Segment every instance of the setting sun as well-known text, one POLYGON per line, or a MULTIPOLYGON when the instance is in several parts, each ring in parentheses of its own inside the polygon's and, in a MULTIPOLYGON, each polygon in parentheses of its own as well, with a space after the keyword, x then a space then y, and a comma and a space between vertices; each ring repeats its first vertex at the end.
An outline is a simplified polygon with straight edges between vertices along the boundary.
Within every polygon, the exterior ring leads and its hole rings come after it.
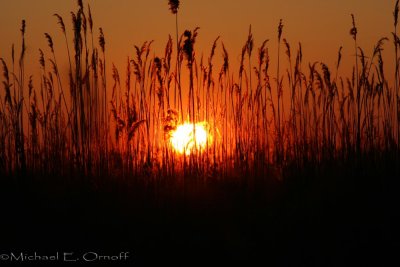
POLYGON ((192 123, 186 123, 178 126, 176 130, 171 134, 170 142, 173 146, 174 150, 180 154, 190 155, 196 143, 196 145, 198 150, 202 151, 206 148, 207 144, 207 139, 209 144, 212 142, 212 136, 208 132, 206 128, 206 122, 195 123, 195 128, 192 123), (192 137, 195 136, 195 138, 192 137))

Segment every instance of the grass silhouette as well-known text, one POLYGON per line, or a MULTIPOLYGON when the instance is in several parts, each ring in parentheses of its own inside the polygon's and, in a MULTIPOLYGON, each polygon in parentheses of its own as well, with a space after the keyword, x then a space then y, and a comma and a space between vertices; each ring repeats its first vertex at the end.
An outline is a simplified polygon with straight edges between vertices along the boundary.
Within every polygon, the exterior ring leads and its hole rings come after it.
POLYGON ((28 237, 27 247, 32 248, 38 235, 30 231, 37 226, 43 231, 55 231, 57 227, 48 225, 45 218, 54 218, 60 225, 71 225, 71 229, 60 235, 61 245, 49 235, 46 240, 68 248, 85 231, 90 232, 90 240, 79 249, 106 243, 93 232, 105 230, 108 223, 114 232, 120 223, 111 220, 125 218, 129 225, 122 228, 130 233, 120 239, 111 235, 104 250, 115 244, 133 247, 142 253, 138 260, 145 262, 147 253, 172 244, 162 256, 171 257, 173 248, 182 249, 184 255, 181 260, 197 257, 205 249, 210 255, 235 261, 235 256, 242 261, 261 259, 264 247, 277 254, 266 260, 278 264, 343 264, 347 256, 357 259, 371 251, 376 242, 385 242, 386 253, 373 256, 377 262, 392 249, 392 216, 398 184, 400 141, 399 69, 397 25, 399 0, 395 3, 393 40, 396 65, 392 87, 388 81, 394 75, 385 73, 382 57, 388 38, 379 39, 370 58, 366 57, 357 42, 357 28, 353 14, 350 34, 354 41, 355 58, 353 72, 345 76, 338 76, 342 55, 340 47, 334 72, 323 62, 304 63, 301 43, 295 53, 284 36, 282 19, 278 26, 276 76, 271 76, 268 40, 264 41, 255 54, 251 26, 241 54, 238 74, 231 71, 228 52, 219 37, 214 41, 208 61, 197 57, 195 42, 199 29, 186 30, 179 37, 178 18, 179 1, 168 1, 172 14, 176 15, 176 50, 171 36, 167 42, 164 55, 152 56, 151 41, 135 47, 135 57, 128 57, 124 85, 116 67, 112 65, 112 86, 106 76, 106 37, 101 27, 95 35, 90 7, 84 8, 82 1, 78 1, 78 10, 71 13, 73 40, 69 40, 63 17, 55 15, 65 40, 66 53, 54 46, 51 35, 45 33, 51 57, 46 60, 45 50, 39 50, 40 85, 36 89, 31 75, 26 83, 25 62, 25 20, 21 21, 22 46, 18 63, 15 67, 13 45, 11 66, 2 59, 4 93, 0 99, 0 167, 3 203, 12 202, 8 210, 15 229, 4 239, 5 244, 19 245, 28 237), (197 122, 205 121, 214 140, 201 151, 195 143, 190 154, 177 154, 169 141, 174 130, 186 121, 193 124, 193 132, 197 122), (222 49, 223 63, 219 72, 214 71, 213 59, 220 45, 222 49), (63 55, 68 61, 68 73, 60 73, 57 61, 63 55), (182 75, 188 73, 187 102, 183 98, 182 75), (281 48, 284 44, 289 68, 282 70, 281 48), (19 207, 29 210, 44 209, 37 214, 14 212, 19 207), (65 212, 52 211, 52 206, 46 200, 60 206, 65 212), (28 218, 38 218, 30 227, 22 224, 28 218), (350 227, 360 227, 360 234, 356 236, 350 227), (74 220, 89 219, 79 227, 74 220), (92 224, 100 220, 105 220, 98 228, 92 224), (286 252, 296 258, 283 258, 286 252), (68 85, 62 83, 64 76, 68 78, 68 85), (348 219, 348 224, 341 222, 341 218, 348 219))

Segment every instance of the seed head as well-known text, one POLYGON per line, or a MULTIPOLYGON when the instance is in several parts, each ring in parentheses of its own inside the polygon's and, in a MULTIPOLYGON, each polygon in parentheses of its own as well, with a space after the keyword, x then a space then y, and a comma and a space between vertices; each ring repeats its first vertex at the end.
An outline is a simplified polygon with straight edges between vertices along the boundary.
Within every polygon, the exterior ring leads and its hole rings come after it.
POLYGON ((99 44, 103 52, 105 51, 105 40, 102 28, 99 28, 100 33, 99 40, 99 44))
POLYGON ((278 40, 280 41, 282 34, 284 24, 283 26, 282 21, 282 20, 281 18, 278 26, 278 40))
POLYGON ((353 26, 350 31, 350 35, 352 35, 353 39, 356 40, 357 38, 357 30, 355 22, 355 18, 353 14, 351 14, 352 20, 352 26, 353 26))
POLYGON ((170 7, 169 9, 171 10, 172 14, 177 14, 179 7, 180 1, 178 0, 169 0, 168 3, 170 7))

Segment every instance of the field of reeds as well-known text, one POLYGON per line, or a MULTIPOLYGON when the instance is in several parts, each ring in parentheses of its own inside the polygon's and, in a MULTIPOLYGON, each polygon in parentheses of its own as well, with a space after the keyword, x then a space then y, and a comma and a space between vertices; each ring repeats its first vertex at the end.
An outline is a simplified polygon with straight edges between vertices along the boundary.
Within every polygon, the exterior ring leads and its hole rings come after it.
MULTIPOLYGON (((132 221, 155 235, 126 234, 129 238, 120 239, 110 234, 114 244, 127 244, 134 239, 132 246, 151 250, 160 246, 136 241, 147 240, 166 246, 171 243, 183 248, 189 243, 200 244, 201 250, 222 232, 222 241, 230 249, 213 253, 230 257, 243 251, 242 258, 261 253, 263 240, 273 240, 266 247, 296 255, 300 262, 309 262, 309 258, 301 258, 305 254, 323 255, 317 263, 323 264, 328 257, 319 246, 321 232, 333 230, 326 238, 333 241, 334 251, 342 251, 342 237, 347 251, 355 249, 359 258, 364 250, 357 250, 359 244, 367 244, 366 252, 372 251, 370 239, 361 239, 371 230, 378 241, 391 246, 392 216, 400 163, 400 65, 398 26, 399 1, 395 3, 393 36, 378 39, 371 55, 367 56, 357 42, 357 22, 354 16, 349 17, 349 37, 354 40, 354 64, 352 73, 339 75, 343 48, 338 49, 337 64, 332 67, 320 62, 303 62, 302 44, 294 45, 287 43, 283 21, 278 22, 276 34, 255 48, 251 27, 240 54, 240 65, 237 72, 230 65, 230 55, 218 37, 212 45, 210 55, 199 57, 196 51, 196 39, 202 36, 198 29, 178 31, 179 1, 169 1, 171 11, 177 21, 176 36, 167 39, 164 54, 153 56, 151 41, 134 47, 134 56, 128 58, 125 70, 118 70, 111 61, 106 63, 107 33, 95 27, 90 8, 78 1, 77 11, 72 13, 72 25, 56 13, 54 19, 65 39, 65 46, 55 47, 50 33, 44 34, 49 46, 40 50, 38 65, 42 74, 36 78, 25 72, 25 20, 21 27, 22 47, 12 47, 11 63, 1 59, 3 91, 0 95, 0 171, 4 192, 11 188, 25 196, 19 201, 11 192, 3 193, 5 202, 10 201, 20 208, 32 201, 44 210, 34 213, 35 205, 29 206, 29 218, 49 216, 65 224, 74 225, 72 233, 88 231, 98 219, 113 225, 113 219, 132 221), (179 153, 172 147, 170 139, 177 126, 186 122, 192 124, 203 123, 209 135, 205 148, 200 149, 195 143, 189 153, 179 153), (389 49, 395 50, 395 73, 386 73, 382 54, 389 49), (339 221, 342 216, 361 228, 359 236, 339 221), (46 201, 58 203, 67 212, 45 213, 52 211, 46 201), (79 228, 72 218, 85 218, 90 222, 79 228), (62 73, 58 64, 62 60, 68 62, 68 72, 62 73), (270 42, 278 42, 277 52, 267 49, 270 42), (304 241, 313 250, 305 252, 300 248, 304 241), (222 52, 222 65, 214 64, 215 58, 222 52), (180 234, 163 239, 158 236, 172 232, 180 234), (277 62, 270 62, 270 53, 276 53, 277 62), (68 39, 68 28, 73 31, 73 40, 68 39), (85 214, 88 210, 93 211, 93 218, 85 214), (106 75, 108 69, 112 69, 112 78, 106 75), (334 232, 346 229, 336 238, 334 232), (311 236, 315 243, 305 241, 311 236)), ((31 247, 38 235, 25 230, 16 240, 29 237, 31 247)), ((49 229, 45 219, 34 222, 43 231, 49 229)), ((339 265, 345 257, 341 253, 334 262, 339 265)), ((90 234, 94 244, 102 240, 94 234, 90 234)), ((11 207, 9 213, 23 220, 18 213, 11 207)), ((69 234, 65 234, 54 242, 67 239, 69 234)), ((282 259, 283 264, 293 259, 282 259)), ((25 227, 21 221, 16 224, 25 227)))

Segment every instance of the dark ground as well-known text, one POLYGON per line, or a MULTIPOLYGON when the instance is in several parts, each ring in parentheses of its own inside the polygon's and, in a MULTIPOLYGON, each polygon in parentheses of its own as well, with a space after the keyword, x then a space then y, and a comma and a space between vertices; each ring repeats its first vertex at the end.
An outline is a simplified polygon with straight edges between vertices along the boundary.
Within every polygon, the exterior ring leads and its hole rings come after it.
MULTIPOLYGON (((163 185, 157 185, 157 192, 152 186, 128 182, 104 182, 100 185, 71 181, 66 183, 59 177, 44 179, 39 177, 16 180, 2 177, 0 202, 1 208, 1 229, 0 254, 20 253, 50 255, 55 253, 72 252, 79 256, 92 251, 102 255, 117 255, 121 252, 130 252, 130 258, 126 261, 109 262, 104 260, 91 262, 69 263, 61 261, 51 262, 48 266, 155 266, 191 266, 199 264, 206 266, 228 266, 234 263, 239 266, 398 266, 400 242, 396 233, 399 227, 395 220, 399 213, 399 184, 398 167, 382 165, 343 171, 338 166, 300 174, 291 174, 282 182, 269 178, 255 180, 254 190, 249 189, 244 179, 232 181, 211 181, 201 186, 189 181, 184 189, 161 189, 163 185)), ((43 262, 25 262, 22 266, 42 266, 43 262)), ((0 266, 16 266, 9 261, 0 261, 0 266)))

